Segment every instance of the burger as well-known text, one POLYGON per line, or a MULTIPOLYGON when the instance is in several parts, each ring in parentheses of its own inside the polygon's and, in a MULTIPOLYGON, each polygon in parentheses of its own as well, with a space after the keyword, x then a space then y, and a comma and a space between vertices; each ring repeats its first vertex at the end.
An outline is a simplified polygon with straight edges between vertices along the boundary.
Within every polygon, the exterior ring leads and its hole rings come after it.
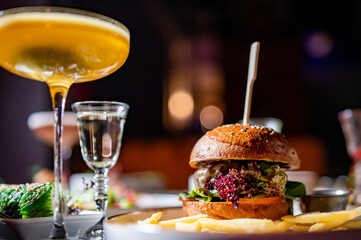
POLYGON ((284 135, 264 126, 235 124, 221 126, 207 132, 195 145, 191 153, 189 164, 192 168, 199 169, 194 173, 193 186, 190 193, 180 193, 180 199, 183 203, 183 212, 185 216, 204 214, 217 219, 256 218, 276 220, 285 215, 292 213, 292 199, 304 196, 307 191, 302 183, 289 181, 283 169, 297 169, 301 163, 294 148, 289 142, 284 135))

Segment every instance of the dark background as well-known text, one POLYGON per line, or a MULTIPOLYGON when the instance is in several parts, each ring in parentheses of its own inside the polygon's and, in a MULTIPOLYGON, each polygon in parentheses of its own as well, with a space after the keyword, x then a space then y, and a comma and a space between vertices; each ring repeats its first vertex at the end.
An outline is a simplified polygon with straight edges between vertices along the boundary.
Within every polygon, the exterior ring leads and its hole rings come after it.
MULTIPOLYGON (((184 131, 170 132, 165 128, 162 120, 163 108, 163 88, 169 69, 169 42, 173 35, 182 35, 194 40, 201 36, 206 36, 216 39, 221 49, 221 54, 218 60, 223 71, 225 82, 225 92, 223 96, 225 102, 224 123, 233 123, 242 118, 248 67, 249 49, 252 42, 261 41, 258 75, 254 88, 251 117, 273 116, 282 119, 284 123, 283 133, 289 136, 310 136, 323 144, 327 155, 323 174, 334 177, 348 172, 350 161, 347 155, 343 137, 336 113, 346 108, 361 108, 361 14, 361 3, 357 1, 288 1, 284 0, 268 1, 160 1, 132 0, 24 1, 16 0, 8 1, 0 0, 0 9, 36 5, 51 5, 77 8, 100 13, 118 20, 128 27, 131 33, 131 48, 128 60, 117 72, 101 80, 72 86, 67 101, 67 111, 71 103, 82 100, 112 100, 128 102, 131 107, 127 120, 124 138, 124 147, 131 140, 153 141, 159 139, 180 139, 187 135, 198 137, 203 133, 197 122, 184 131), (326 34, 327 38, 332 44, 330 52, 322 57, 312 57, 307 49, 307 41, 316 33, 326 34)), ((33 137, 26 123, 29 114, 36 111, 52 110, 47 85, 21 78, 0 69, 0 176, 5 182, 14 183, 29 181, 29 167, 35 164, 51 168, 52 149, 45 146, 33 137)), ((80 153, 73 153, 76 158, 80 153)))

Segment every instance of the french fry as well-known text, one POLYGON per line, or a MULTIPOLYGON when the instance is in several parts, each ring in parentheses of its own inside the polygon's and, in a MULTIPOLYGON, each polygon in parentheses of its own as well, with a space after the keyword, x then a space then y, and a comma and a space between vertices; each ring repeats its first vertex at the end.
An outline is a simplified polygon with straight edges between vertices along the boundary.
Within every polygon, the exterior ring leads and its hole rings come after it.
POLYGON ((159 223, 162 227, 169 228, 175 228, 176 223, 180 222, 183 223, 192 223, 198 220, 199 219, 209 217, 206 215, 194 215, 196 216, 185 217, 173 219, 169 220, 159 221, 159 223))
POLYGON ((339 222, 345 222, 354 218, 358 215, 356 211, 349 210, 345 210, 343 211, 328 212, 324 212, 320 213, 320 212, 307 213, 295 216, 288 215, 283 217, 282 216, 282 220, 295 223, 298 224, 309 224, 318 223, 339 222))
POLYGON ((278 223, 277 222, 273 232, 277 233, 284 232, 291 228, 294 224, 295 225, 294 223, 286 221, 282 221, 278 223))
POLYGON ((352 220, 352 219, 361 215, 361 207, 349 210, 330 212, 319 212, 307 213, 295 216, 290 216, 290 215, 282 217, 282 221, 274 221, 266 219, 237 219, 221 220, 209 218, 207 215, 199 215, 168 220, 159 221, 162 215, 162 212, 155 213, 150 217, 142 221, 138 221, 139 224, 158 224, 164 228, 174 228, 178 231, 189 232, 201 232, 236 233, 277 233, 284 232, 290 229, 294 232, 316 232, 333 230, 356 229, 361 229, 361 220, 352 220))
POLYGON ((351 210, 352 211, 356 213, 356 217, 361 216, 361 207, 358 207, 351 210))
POLYGON ((198 232, 202 230, 202 226, 197 220, 196 222, 190 223, 180 222, 176 222, 175 224, 175 228, 177 231, 188 232, 198 232))
POLYGON ((309 232, 315 232, 328 231, 339 227, 345 222, 341 221, 336 221, 332 222, 322 222, 316 223, 311 226, 310 225, 309 232))
POLYGON ((297 224, 292 226, 292 231, 295 232, 309 232, 309 227, 310 229, 311 225, 303 225, 297 224))
POLYGON ((361 229, 361 220, 351 220, 349 221, 348 221, 343 224, 338 228, 342 229, 361 229))
POLYGON ((201 225, 202 229, 208 229, 208 231, 220 232, 237 233, 251 233, 272 232, 276 226, 272 220, 262 219, 241 219, 223 220, 219 220, 208 218, 202 218, 195 222, 201 225))
POLYGON ((152 216, 142 221, 138 221, 138 224, 158 224, 158 222, 162 215, 162 212, 159 212, 152 214, 152 216))
POLYGON ((283 221, 276 224, 271 220, 263 219, 240 219, 224 220, 220 220, 208 218, 201 218, 196 221, 192 223, 178 222, 175 223, 175 229, 179 231, 194 232, 201 232, 238 233, 270 233, 283 232, 288 230, 295 223, 287 222, 283 221))

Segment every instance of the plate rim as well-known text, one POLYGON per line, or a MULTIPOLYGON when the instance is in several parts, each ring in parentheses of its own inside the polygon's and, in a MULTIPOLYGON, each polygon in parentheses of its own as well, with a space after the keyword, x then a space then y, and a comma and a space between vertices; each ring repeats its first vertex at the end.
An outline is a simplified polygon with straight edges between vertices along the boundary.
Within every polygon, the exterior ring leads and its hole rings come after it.
POLYGON ((337 235, 343 236, 346 232, 352 235, 361 236, 361 229, 349 229, 337 231, 310 232, 296 232, 288 231, 281 233, 231 233, 203 232, 181 232, 174 229, 170 229, 162 228, 160 232, 147 232, 134 228, 130 228, 136 223, 122 224, 108 221, 116 217, 138 213, 156 212, 157 211, 177 209, 181 210, 183 207, 165 207, 163 208, 140 209, 133 211, 127 212, 114 215, 107 217, 104 221, 104 225, 108 225, 113 227, 117 225, 121 225, 124 228, 134 231, 138 233, 146 233, 152 235, 163 234, 170 234, 174 236, 183 236, 192 238, 192 236, 195 238, 202 237, 198 239, 207 239, 205 238, 214 239, 237 239, 241 238, 252 239, 277 239, 277 237, 287 238, 292 237, 297 237, 297 239, 301 239, 307 237, 304 239, 317 239, 320 237, 329 236, 329 234, 334 234, 335 238, 331 239, 336 239, 337 235))

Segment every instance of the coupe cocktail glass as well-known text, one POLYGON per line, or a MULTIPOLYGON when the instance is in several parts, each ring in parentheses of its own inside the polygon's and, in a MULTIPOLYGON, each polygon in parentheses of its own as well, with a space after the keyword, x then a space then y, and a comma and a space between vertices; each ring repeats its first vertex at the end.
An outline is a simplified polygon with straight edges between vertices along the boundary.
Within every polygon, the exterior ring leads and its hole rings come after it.
MULTIPOLYGON (((73 103, 72 108, 76 115, 79 133, 81 152, 85 162, 95 173, 94 179, 96 192, 95 197, 95 202, 97 209, 103 213, 103 220, 105 217, 106 209, 108 201, 108 197, 106 193, 108 187, 107 183, 108 179, 107 174, 109 169, 113 167, 117 161, 119 156, 125 121, 129 107, 127 104, 118 102, 96 101, 88 101, 84 102, 73 103)), ((97 230, 95 227, 93 232, 89 237, 99 236, 103 238, 103 231, 102 226, 101 223, 97 230)))
POLYGON ((62 131, 65 100, 70 86, 75 83, 97 80, 110 74, 122 66, 128 57, 130 45, 129 40, 129 31, 124 25, 110 18, 94 13, 73 9, 54 7, 24 7, 0 11, 0 65, 7 70, 22 77, 44 82, 49 86, 54 114, 54 162, 55 184, 54 223, 50 238, 62 238, 66 237, 63 219, 63 213, 65 209, 61 186, 62 176, 62 131))

